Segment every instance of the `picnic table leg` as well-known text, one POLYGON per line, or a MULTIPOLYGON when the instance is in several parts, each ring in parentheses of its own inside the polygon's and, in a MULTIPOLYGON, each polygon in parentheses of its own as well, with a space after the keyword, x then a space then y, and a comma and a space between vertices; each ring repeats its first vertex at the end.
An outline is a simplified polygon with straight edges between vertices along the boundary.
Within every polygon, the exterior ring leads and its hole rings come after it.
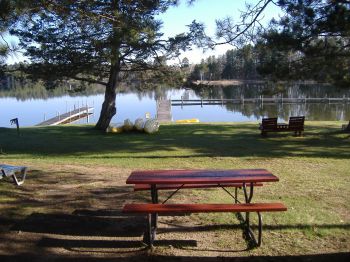
MULTIPOLYGON (((254 241, 257 246, 260 246, 261 244, 262 232, 262 217, 260 213, 261 212, 257 212, 258 218, 258 240, 256 240, 255 236, 250 226, 250 213, 248 212, 246 212, 245 225, 245 229, 248 236, 254 241)), ((252 183, 250 183, 249 195, 247 191, 247 187, 246 183, 243 183, 243 188, 245 200, 246 203, 251 203, 252 197, 253 199, 254 189, 254 184, 252 183)))
MULTIPOLYGON (((246 183, 243 183, 243 186, 242 186, 244 194, 245 202, 246 203, 250 203, 252 197, 251 193, 252 187, 252 182, 251 184, 249 197, 247 191, 246 183)), ((248 232, 245 232, 249 234, 250 220, 250 213, 248 212, 246 212, 245 217, 245 230, 248 232)))
MULTIPOLYGON (((151 248, 153 247, 153 243, 155 239, 156 235, 157 224, 158 214, 156 213, 149 213, 147 216, 147 222, 148 226, 143 238, 143 242, 150 246, 151 248)), ((158 191, 155 184, 154 186, 152 183, 151 188, 151 199, 153 204, 157 204, 158 202, 158 191)))
POLYGON ((243 183, 243 186, 242 186, 244 194, 245 200, 246 203, 250 203, 253 197, 254 191, 254 183, 250 183, 249 195, 248 195, 246 183, 243 183))
POLYGON ((238 201, 238 187, 235 187, 235 202, 237 205, 238 201))
MULTIPOLYGON (((148 215, 148 232, 146 233, 146 237, 147 237, 146 241, 152 248, 156 235, 157 225, 158 215, 157 213, 153 213, 148 215)), ((152 184, 151 187, 151 197, 153 205, 158 203, 158 191, 156 187, 156 185, 152 184)))
POLYGON ((251 240, 255 243, 256 246, 261 246, 262 238, 262 217, 260 213, 261 212, 257 212, 258 218, 258 236, 257 240, 251 228, 248 219, 248 224, 246 224, 246 232, 250 239, 251 240))
POLYGON ((148 222, 148 226, 147 231, 145 234, 144 238, 144 242, 150 246, 152 249, 155 236, 154 231, 153 224, 152 219, 153 221, 152 216, 154 214, 148 214, 147 218, 148 222))

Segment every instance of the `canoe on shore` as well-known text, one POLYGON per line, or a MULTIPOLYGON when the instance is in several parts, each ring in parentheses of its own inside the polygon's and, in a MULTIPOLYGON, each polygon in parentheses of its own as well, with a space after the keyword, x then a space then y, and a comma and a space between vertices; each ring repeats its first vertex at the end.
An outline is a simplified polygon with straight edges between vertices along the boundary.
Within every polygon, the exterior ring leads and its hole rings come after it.
POLYGON ((179 123, 199 123, 200 122, 199 119, 184 119, 182 120, 177 120, 174 122, 179 123))

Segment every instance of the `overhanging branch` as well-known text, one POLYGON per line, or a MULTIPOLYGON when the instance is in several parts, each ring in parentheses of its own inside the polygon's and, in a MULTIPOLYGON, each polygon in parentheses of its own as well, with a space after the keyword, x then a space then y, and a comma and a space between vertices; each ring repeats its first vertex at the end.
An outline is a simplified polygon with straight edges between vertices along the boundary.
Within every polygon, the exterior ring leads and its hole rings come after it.
POLYGON ((81 81, 87 82, 93 84, 98 84, 106 86, 108 84, 105 82, 89 78, 75 76, 71 76, 70 78, 81 81))

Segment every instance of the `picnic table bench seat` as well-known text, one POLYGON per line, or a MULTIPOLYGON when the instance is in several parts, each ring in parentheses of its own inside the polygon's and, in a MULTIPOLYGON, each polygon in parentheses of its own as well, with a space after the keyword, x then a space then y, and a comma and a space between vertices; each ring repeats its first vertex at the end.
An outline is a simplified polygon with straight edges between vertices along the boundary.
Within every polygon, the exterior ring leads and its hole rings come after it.
POLYGON ((200 213, 221 212, 225 212, 238 213, 243 212, 248 213, 253 212, 257 212, 258 216, 258 240, 255 240, 254 234, 251 230, 249 223, 249 219, 245 221, 245 227, 247 231, 252 237, 255 241, 257 246, 261 246, 262 234, 262 220, 260 212, 270 212, 287 211, 287 207, 281 203, 250 203, 228 204, 145 204, 126 204, 123 208, 123 213, 146 214, 148 215, 147 241, 150 246, 152 246, 154 241, 155 235, 156 226, 153 225, 151 215, 154 214, 161 214, 174 215, 184 213, 200 213))
POLYGON ((25 180, 27 172, 27 167, 23 166, 15 166, 3 164, 0 164, 0 179, 2 179, 4 177, 12 177, 14 183, 18 186, 23 184, 25 180), (20 175, 21 176, 19 180, 16 175, 20 175))
POLYGON ((304 131, 304 125, 305 117, 303 116, 298 116, 296 117, 290 117, 289 120, 288 124, 281 123, 277 123, 277 118, 263 118, 261 123, 259 127, 259 130, 261 130, 261 134, 262 136, 266 136, 268 132, 287 132, 291 131, 295 133, 295 135, 297 135, 301 136, 303 131, 304 131))
POLYGON ((138 203, 136 204, 128 204, 124 205, 123 212, 128 213, 134 213, 149 214, 153 213, 164 214, 191 213, 199 213, 222 212, 267 212, 282 211, 286 211, 287 209, 285 205, 281 203, 250 203, 228 204, 164 204, 138 203))

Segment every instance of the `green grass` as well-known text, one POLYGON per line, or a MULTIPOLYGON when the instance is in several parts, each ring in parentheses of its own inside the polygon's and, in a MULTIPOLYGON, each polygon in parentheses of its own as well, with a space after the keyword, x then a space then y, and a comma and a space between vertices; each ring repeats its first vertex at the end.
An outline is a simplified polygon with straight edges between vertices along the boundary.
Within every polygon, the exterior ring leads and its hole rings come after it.
MULTIPOLYGON (((206 162, 201 159, 210 158, 216 160, 222 160, 239 159, 239 162, 257 159, 285 158, 296 157, 302 159, 322 159, 326 158, 337 159, 346 159, 350 158, 349 145, 349 134, 339 132, 339 122, 306 122, 306 130, 305 137, 295 137, 290 133, 271 134, 266 138, 260 137, 255 124, 250 123, 236 124, 205 124, 183 125, 162 125, 158 134, 150 135, 135 132, 118 134, 103 134, 89 126, 42 127, 22 128, 20 137, 18 138, 14 129, 0 128, 0 143, 3 153, 0 159, 39 159, 43 161, 76 161, 82 163, 105 163, 133 168, 142 166, 145 164, 151 167, 166 166, 174 163, 195 164, 207 166, 206 162)), ((226 161, 226 167, 231 165, 230 161, 226 161)))
MULTIPOLYGON (((33 213, 72 212, 81 206, 85 208, 106 206, 110 195, 121 193, 123 201, 117 200, 119 206, 131 199, 138 200, 147 198, 146 193, 136 196, 124 184, 125 179, 132 170, 139 169, 210 168, 267 168, 280 178, 280 182, 268 184, 256 190, 254 201, 281 201, 288 206, 288 212, 264 216, 264 222, 267 228, 264 235, 264 245, 259 249, 250 251, 249 255, 305 254, 314 253, 343 252, 350 250, 350 134, 340 132, 341 122, 306 122, 304 137, 294 137, 292 133, 275 133, 262 138, 257 128, 257 123, 229 123, 177 125, 161 125, 159 133, 150 135, 135 132, 118 134, 106 134, 95 130, 90 126, 41 127, 21 128, 21 137, 17 136, 15 129, 0 128, 0 144, 3 154, 0 154, 0 162, 12 164, 26 164, 32 169, 25 185, 20 189, 12 187, 5 183, 0 183, 1 196, 0 203, 17 203, 16 207, 2 208, 2 217, 23 217, 33 213), (68 199, 62 207, 41 204, 42 199, 49 198, 50 188, 57 189, 71 184, 82 198, 69 198, 69 192, 63 197, 68 199), (100 177, 86 176, 85 172, 93 172, 94 168, 104 170, 100 177), (109 181, 115 181, 114 187, 109 186, 109 181), (30 189, 37 190, 35 197, 30 189), (119 192, 113 192, 116 186, 119 192), (21 204, 21 200, 25 199, 25 204, 21 204), (323 248, 317 245, 322 242, 323 248)), ((218 225, 220 230, 229 234, 230 230, 219 225, 235 223, 236 219, 230 214, 200 214, 191 216, 191 222, 218 225)), ((219 190, 209 190, 204 194, 196 190, 188 190, 184 195, 178 194, 173 201, 188 198, 208 202, 230 202, 229 198, 219 190)), ((225 246, 229 244, 223 236, 218 245, 225 246)), ((166 248, 162 252, 168 253, 166 248)))

